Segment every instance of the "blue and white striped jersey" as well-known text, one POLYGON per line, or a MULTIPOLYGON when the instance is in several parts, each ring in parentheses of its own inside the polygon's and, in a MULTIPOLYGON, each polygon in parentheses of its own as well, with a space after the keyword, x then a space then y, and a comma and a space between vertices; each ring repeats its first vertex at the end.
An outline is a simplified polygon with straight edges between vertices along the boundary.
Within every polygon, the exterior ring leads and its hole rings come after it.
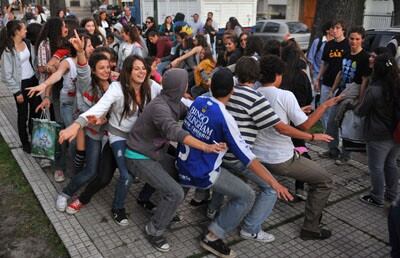
MULTIPOLYGON (((229 151, 233 153, 244 165, 248 166, 255 157, 241 135, 237 125, 233 117, 227 111, 224 104, 212 97, 204 97, 202 96, 197 98, 191 106, 184 121, 183 128, 188 131, 194 137, 204 142, 211 144, 218 142, 224 142, 228 145, 229 151)), ((222 159, 226 151, 218 154, 214 153, 206 153, 200 150, 192 148, 186 145, 179 144, 178 149, 179 153, 177 161, 180 183, 186 186, 193 186, 199 188, 209 188, 215 182, 219 175, 222 159)))

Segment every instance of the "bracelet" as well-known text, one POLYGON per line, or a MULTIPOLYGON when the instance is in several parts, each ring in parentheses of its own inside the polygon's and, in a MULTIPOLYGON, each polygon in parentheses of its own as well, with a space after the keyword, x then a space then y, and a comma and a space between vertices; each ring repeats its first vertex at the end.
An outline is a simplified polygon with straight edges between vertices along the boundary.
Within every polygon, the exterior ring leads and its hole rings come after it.
POLYGON ((314 141, 315 136, 312 132, 311 137, 311 141, 314 141))

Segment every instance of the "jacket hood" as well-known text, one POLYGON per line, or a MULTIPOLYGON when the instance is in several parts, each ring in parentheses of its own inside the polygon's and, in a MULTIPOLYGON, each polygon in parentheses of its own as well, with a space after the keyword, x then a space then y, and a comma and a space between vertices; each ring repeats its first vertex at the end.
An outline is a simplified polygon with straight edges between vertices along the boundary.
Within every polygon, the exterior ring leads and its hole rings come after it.
POLYGON ((169 102, 180 103, 180 101, 186 91, 188 84, 188 74, 186 70, 177 68, 175 68, 168 70, 163 76, 162 80, 162 84, 163 90, 162 88, 161 95, 169 102))

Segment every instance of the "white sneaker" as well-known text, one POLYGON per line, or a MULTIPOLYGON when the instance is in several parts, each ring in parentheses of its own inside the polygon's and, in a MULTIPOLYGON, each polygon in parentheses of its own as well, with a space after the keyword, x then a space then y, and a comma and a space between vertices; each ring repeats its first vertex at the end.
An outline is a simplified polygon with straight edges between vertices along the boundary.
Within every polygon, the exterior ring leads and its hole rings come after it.
POLYGON ((57 197, 56 204, 56 209, 61 212, 64 212, 67 206, 67 200, 68 198, 61 194, 60 193, 57 197))
POLYGON ((64 181, 65 179, 65 178, 64 174, 62 170, 57 170, 54 172, 54 176, 55 182, 59 183, 64 181))
POLYGON ((240 236, 245 239, 253 240, 266 243, 274 241, 275 239, 274 235, 268 233, 262 230, 261 229, 258 233, 254 234, 249 233, 243 230, 240 231, 240 236))

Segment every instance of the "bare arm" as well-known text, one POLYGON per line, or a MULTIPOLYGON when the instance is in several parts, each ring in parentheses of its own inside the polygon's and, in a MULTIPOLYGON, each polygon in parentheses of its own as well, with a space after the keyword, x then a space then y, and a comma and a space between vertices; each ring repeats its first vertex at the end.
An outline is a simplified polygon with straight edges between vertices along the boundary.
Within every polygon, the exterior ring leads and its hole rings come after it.
POLYGON ((307 140, 313 141, 313 140, 329 142, 333 139, 331 136, 324 134, 313 134, 305 132, 302 131, 284 123, 282 121, 277 124, 274 127, 279 133, 288 136, 292 138, 307 140))
POLYGON ((278 198, 283 199, 287 201, 293 200, 293 198, 286 187, 282 186, 261 163, 261 162, 256 159, 252 160, 249 166, 249 168, 252 172, 258 176, 264 181, 270 185, 277 193, 278 194, 278 198))
POLYGON ((329 93, 329 97, 332 97, 339 84, 342 79, 342 73, 343 72, 339 71, 335 78, 335 80, 333 84, 329 93))
POLYGON ((341 100, 341 96, 339 96, 330 99, 321 104, 308 118, 305 122, 297 126, 300 128, 300 129, 306 131, 313 127, 316 122, 319 121, 319 120, 327 109, 332 106, 336 104, 341 100))
POLYGON ((360 103, 364 95, 366 89, 368 85, 369 80, 367 76, 363 76, 362 79, 361 85, 360 88, 359 101, 360 103))

